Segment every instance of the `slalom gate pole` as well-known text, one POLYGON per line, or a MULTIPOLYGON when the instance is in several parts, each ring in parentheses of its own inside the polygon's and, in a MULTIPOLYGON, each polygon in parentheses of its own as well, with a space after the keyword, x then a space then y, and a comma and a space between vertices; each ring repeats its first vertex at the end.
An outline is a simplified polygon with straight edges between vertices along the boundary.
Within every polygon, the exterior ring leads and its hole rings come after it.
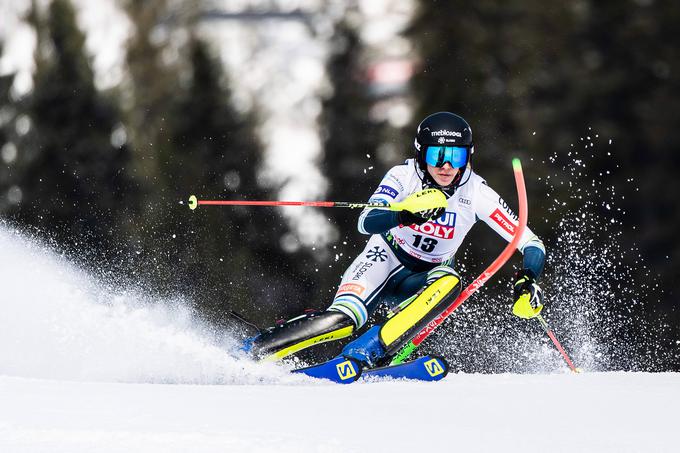
POLYGON ((564 359, 572 372, 579 373, 580 369, 576 368, 566 352, 552 331, 543 317, 539 313, 536 317, 546 333, 552 341, 555 346, 561 354, 564 359))
POLYGON ((396 364, 403 363, 407 358, 413 354, 419 346, 445 319, 482 286, 505 264, 515 251, 526 226, 528 215, 528 207, 525 184, 520 159, 514 158, 512 162, 517 190, 519 205, 519 221, 511 241, 489 267, 468 286, 464 289, 457 299, 443 312, 430 322, 408 343, 398 352, 392 360, 390 364, 396 364))
POLYGON ((198 200, 194 194, 189 197, 188 205, 191 210, 195 210, 199 206, 203 205, 236 206, 297 206, 320 207, 330 207, 357 208, 361 209, 366 208, 385 208, 389 209, 391 205, 387 205, 380 203, 359 203, 331 201, 257 201, 235 200, 198 200))

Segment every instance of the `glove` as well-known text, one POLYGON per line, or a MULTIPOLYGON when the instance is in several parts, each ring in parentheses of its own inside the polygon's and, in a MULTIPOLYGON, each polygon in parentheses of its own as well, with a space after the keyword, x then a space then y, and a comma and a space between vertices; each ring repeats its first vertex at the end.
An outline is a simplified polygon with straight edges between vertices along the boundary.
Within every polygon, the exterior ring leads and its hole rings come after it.
POLYGON ((536 283, 533 273, 529 269, 525 269, 516 273, 513 291, 514 306, 512 310, 513 314, 521 318, 530 319, 539 315, 543 307, 543 296, 541 288, 536 283))
POLYGON ((402 225, 410 225, 414 224, 421 225, 431 220, 437 219, 443 215, 445 208, 441 207, 415 213, 412 213, 408 211, 399 211, 398 214, 399 223, 402 225))
POLYGON ((400 210, 398 216, 401 225, 407 225, 416 224, 420 225, 430 220, 439 218, 444 212, 448 204, 445 194, 437 189, 427 189, 410 195, 402 202, 396 204, 400 210))

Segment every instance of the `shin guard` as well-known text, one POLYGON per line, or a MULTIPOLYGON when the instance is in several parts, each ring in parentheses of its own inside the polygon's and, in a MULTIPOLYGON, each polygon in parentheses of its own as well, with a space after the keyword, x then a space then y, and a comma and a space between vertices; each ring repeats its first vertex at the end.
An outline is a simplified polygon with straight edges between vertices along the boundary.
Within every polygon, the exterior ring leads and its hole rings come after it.
POLYGON ((379 334, 380 340, 388 357, 394 354, 432 320, 444 311, 461 293, 460 276, 452 274, 448 274, 438 278, 424 288, 414 297, 404 302, 394 310, 388 320, 382 327, 379 334))

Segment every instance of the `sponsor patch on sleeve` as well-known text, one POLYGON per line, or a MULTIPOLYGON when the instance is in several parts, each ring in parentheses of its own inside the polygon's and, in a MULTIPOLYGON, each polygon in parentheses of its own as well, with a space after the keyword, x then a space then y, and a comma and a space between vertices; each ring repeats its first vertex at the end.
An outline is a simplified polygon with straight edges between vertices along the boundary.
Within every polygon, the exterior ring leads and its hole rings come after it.
POLYGON ((365 287, 361 285, 354 283, 345 283, 338 288, 337 294, 354 294, 360 297, 365 290, 365 287))
POLYGON ((490 218, 509 234, 514 235, 515 231, 516 225, 510 221, 506 215, 498 208, 491 214, 490 218))
POLYGON ((389 186, 385 185, 380 185, 374 193, 374 195, 384 194, 394 199, 397 197, 398 193, 395 189, 389 186))

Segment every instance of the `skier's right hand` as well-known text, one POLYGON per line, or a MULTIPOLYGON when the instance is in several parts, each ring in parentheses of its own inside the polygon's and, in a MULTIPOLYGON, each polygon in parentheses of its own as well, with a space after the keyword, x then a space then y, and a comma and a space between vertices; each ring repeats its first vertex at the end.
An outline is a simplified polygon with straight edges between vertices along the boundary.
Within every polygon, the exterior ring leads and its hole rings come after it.
POLYGON ((417 213, 412 213, 408 211, 399 211, 398 215, 399 221, 401 225, 410 225, 414 224, 421 225, 431 220, 439 218, 444 212, 445 208, 437 208, 417 213))
POLYGON ((422 191, 412 194, 399 204, 402 210, 399 213, 399 220, 402 225, 418 224, 419 225, 438 218, 443 214, 448 203, 446 196, 442 192, 437 189, 427 189, 422 191))

